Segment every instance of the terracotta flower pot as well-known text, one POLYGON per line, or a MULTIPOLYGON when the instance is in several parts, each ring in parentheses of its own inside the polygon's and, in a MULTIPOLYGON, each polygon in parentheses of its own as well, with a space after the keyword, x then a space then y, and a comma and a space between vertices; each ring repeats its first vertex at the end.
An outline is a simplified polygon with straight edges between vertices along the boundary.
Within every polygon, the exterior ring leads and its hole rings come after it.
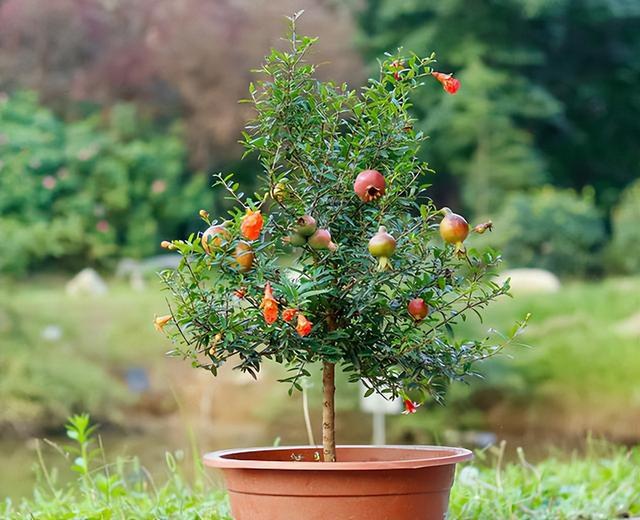
POLYGON ((438 520, 445 517, 455 470, 455 464, 472 458, 472 453, 466 449, 428 446, 342 446, 337 448, 337 463, 316 462, 322 449, 305 446, 217 451, 204 456, 205 465, 221 469, 229 492, 232 514, 236 520, 438 520))

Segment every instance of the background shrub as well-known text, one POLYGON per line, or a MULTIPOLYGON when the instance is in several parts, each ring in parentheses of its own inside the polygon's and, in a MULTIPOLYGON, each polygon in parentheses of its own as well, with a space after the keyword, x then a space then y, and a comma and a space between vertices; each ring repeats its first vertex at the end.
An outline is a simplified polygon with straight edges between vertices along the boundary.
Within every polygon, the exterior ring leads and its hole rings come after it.
POLYGON ((538 267, 547 269, 557 274, 577 276, 586 274, 595 269, 598 264, 599 253, 605 238, 604 224, 593 202, 593 194, 586 192, 580 195, 571 190, 559 190, 548 186, 534 192, 514 194, 508 198, 495 219, 496 227, 500 232, 492 234, 492 244, 500 250, 511 267, 538 267))
POLYGON ((637 180, 624 190, 619 203, 612 212, 612 240, 607 252, 608 263, 614 271, 629 273, 640 273, 640 180, 637 180))
POLYGON ((20 273, 36 267, 50 267, 53 263, 75 268, 88 264, 100 265, 117 256, 140 257, 154 253, 162 236, 171 236, 180 231, 191 217, 192 207, 211 207, 212 198, 206 189, 207 180, 204 175, 189 176, 185 166, 185 150, 181 140, 179 126, 173 125, 165 135, 153 130, 132 105, 120 104, 106 111, 94 111, 73 123, 66 123, 38 103, 37 95, 21 91, 0 103, 0 236, 13 247, 0 249, 0 272, 20 273))

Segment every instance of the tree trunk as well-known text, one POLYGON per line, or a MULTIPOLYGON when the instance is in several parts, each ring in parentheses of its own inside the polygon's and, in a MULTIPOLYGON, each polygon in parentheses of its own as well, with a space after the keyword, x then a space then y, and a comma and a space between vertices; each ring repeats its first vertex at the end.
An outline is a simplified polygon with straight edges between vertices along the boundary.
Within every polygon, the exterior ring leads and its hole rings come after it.
POLYGON ((335 441, 335 363, 323 362, 323 374, 322 378, 323 388, 323 413, 322 430, 323 452, 323 460, 326 462, 336 462, 335 441))

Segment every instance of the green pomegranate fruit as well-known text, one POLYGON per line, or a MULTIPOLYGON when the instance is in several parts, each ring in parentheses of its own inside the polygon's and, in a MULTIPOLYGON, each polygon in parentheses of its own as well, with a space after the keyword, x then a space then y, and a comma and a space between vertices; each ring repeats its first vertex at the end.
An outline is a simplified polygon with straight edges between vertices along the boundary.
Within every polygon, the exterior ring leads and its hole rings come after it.
POLYGON ((289 235, 288 240, 289 244, 296 247, 300 247, 306 244, 307 242, 307 237, 304 236, 298 233, 293 233, 289 235))
POLYGON ((380 226, 377 233, 371 238, 368 245, 368 249, 371 255, 378 259, 378 269, 382 270, 390 268, 389 258, 393 255, 396 249, 396 241, 393 236, 388 233, 386 227, 380 226))
POLYGON ((294 232, 305 237, 309 237, 315 233, 317 229, 317 225, 316 220, 312 217, 308 215, 303 215, 296 220, 296 224, 294 227, 294 232))
POLYGON ((283 182, 278 182, 272 187, 270 194, 273 199, 278 202, 281 203, 286 199, 287 195, 287 185, 283 182))

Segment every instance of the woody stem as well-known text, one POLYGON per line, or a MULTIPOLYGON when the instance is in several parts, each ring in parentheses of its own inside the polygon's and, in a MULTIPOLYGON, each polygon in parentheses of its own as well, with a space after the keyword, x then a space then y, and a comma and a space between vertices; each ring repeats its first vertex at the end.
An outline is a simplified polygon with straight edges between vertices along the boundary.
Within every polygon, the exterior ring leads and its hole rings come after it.
POLYGON ((335 363, 323 362, 323 368, 322 383, 323 389, 322 430, 323 452, 323 460, 326 462, 336 462, 335 431, 335 363))

